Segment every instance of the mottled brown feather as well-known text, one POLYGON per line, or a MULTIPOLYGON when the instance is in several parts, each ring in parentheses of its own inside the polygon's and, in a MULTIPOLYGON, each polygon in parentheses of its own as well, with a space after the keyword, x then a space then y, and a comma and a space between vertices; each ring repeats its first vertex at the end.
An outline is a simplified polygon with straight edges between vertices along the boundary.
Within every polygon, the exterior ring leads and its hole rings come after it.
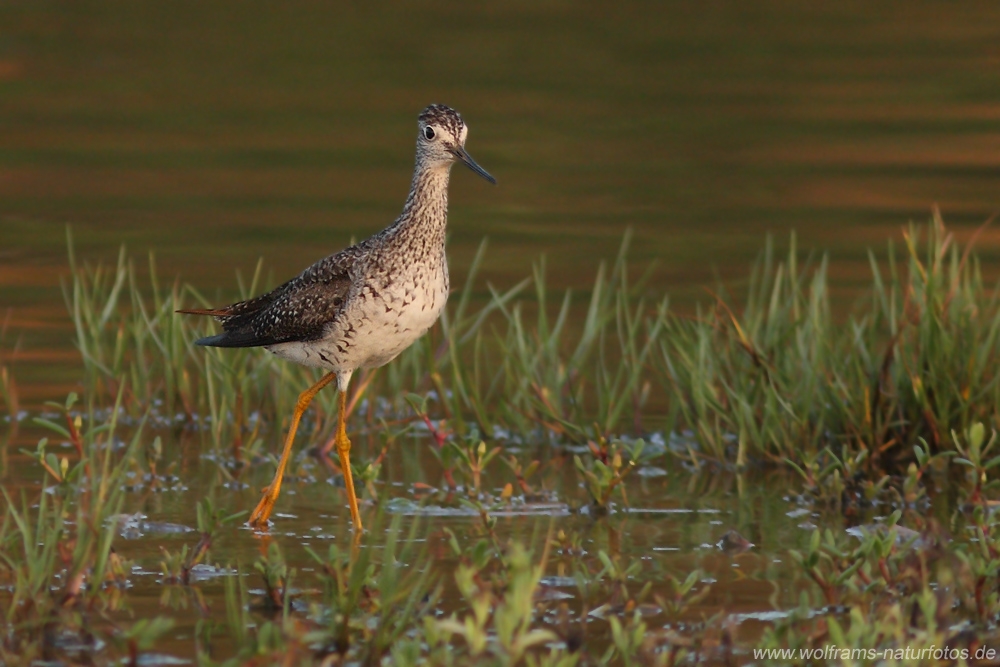
POLYGON ((248 300, 231 304, 221 308, 183 310, 179 313, 214 316, 222 325, 223 333, 195 341, 200 345, 223 347, 244 347, 265 346, 283 343, 315 340, 323 336, 326 325, 334 320, 341 311, 351 286, 351 268, 363 254, 357 245, 317 262, 295 277, 270 292, 248 300))

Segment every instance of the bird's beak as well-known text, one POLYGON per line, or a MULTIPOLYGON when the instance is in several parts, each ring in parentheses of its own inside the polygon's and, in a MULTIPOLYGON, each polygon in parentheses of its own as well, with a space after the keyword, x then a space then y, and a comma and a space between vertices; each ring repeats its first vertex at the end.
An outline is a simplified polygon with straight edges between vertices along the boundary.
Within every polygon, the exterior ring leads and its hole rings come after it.
POLYGON ((486 180, 495 185, 497 183, 496 179, 476 163, 463 147, 458 146, 449 150, 457 159, 463 163, 474 172, 482 177, 486 180))

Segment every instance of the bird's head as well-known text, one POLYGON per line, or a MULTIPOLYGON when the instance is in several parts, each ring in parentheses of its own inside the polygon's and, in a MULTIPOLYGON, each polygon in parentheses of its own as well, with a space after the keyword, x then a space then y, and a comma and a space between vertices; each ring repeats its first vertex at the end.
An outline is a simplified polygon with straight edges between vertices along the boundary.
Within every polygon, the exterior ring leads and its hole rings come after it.
POLYGON ((432 104, 421 113, 418 120, 418 159, 435 166, 447 167, 457 160, 491 183, 496 184, 496 180, 473 160, 464 147, 468 132, 468 128, 458 112, 446 105, 432 104))

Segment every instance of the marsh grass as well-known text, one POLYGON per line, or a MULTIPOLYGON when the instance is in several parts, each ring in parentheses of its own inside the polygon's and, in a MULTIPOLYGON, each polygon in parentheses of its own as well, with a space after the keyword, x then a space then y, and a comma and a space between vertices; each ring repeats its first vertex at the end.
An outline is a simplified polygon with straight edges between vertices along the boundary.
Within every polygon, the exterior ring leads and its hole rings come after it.
MULTIPOLYGON (((584 499, 570 510, 609 530, 629 508, 628 485, 634 470, 669 457, 694 473, 726 467, 736 470, 740 496, 750 466, 784 465, 800 477, 800 504, 844 516, 868 506, 890 516, 853 536, 817 528, 806 548, 788 552, 801 607, 768 626, 763 647, 890 647, 992 642, 1000 615, 1000 534, 992 509, 998 487, 998 292, 985 287, 972 245, 960 249, 937 215, 926 228, 911 227, 882 264, 872 255, 872 284, 853 312, 837 314, 831 306, 825 257, 803 263, 794 243, 780 262, 768 242, 743 295, 734 298, 720 285, 694 317, 675 314, 649 274, 635 279, 627 264, 628 236, 613 263, 598 268, 588 293, 551 296, 542 260, 529 279, 477 301, 474 288, 485 245, 438 327, 382 370, 358 374, 350 399, 352 431, 378 433, 384 444, 375 460, 358 462, 358 480, 373 500, 384 456, 407 433, 428 435, 449 487, 429 490, 422 503, 457 503, 474 521, 470 536, 439 530, 454 567, 442 570, 422 522, 377 514, 369 530, 386 537, 377 550, 342 544, 308 552, 310 568, 291 566, 282 541, 272 540, 256 562, 209 566, 223 581, 225 614, 213 614, 192 571, 215 560, 214 540, 240 518, 214 508, 212 489, 200 491, 196 537, 162 553, 163 608, 196 610, 195 650, 202 665, 303 664, 673 665, 688 661, 735 662, 732 621, 699 608, 714 586, 695 566, 680 576, 659 572, 654 583, 645 561, 602 548, 588 554, 581 535, 555 528, 526 539, 506 539, 496 529, 498 512, 543 494, 554 475, 569 474, 584 499), (554 570, 576 583, 572 603, 546 595, 545 574, 554 570), (924 517, 931 498, 945 489, 954 502, 946 527, 924 517), (562 472, 541 462, 546 447, 574 462, 562 472), (601 637, 593 638, 593 619, 607 620, 601 637)), ((125 493, 169 487, 173 473, 149 427, 194 430, 202 458, 218 463, 216 483, 232 486, 267 448, 313 373, 256 351, 203 349, 193 345, 212 325, 173 312, 186 305, 212 305, 191 286, 161 284, 151 258, 146 281, 123 250, 112 267, 78 263, 70 242, 71 277, 64 290, 84 366, 83 405, 73 396, 37 420, 63 447, 42 440, 32 452, 44 490, 36 493, 3 491, 6 502, 0 536, 1 661, 6 665, 48 660, 135 663, 172 629, 170 616, 122 620, 128 599, 129 564, 113 548, 125 493)), ((308 420, 315 437, 330 434, 336 397, 321 393, 308 420)), ((232 297, 245 298, 264 289, 261 266, 232 297)), ((391 513, 395 502, 424 509, 409 498, 379 498, 379 507, 391 513)), ((11 412, 17 386, 3 374, 4 398, 11 412)))
MULTIPOLYGON (((0 646, 4 664, 29 664, 34 660, 58 658, 73 660, 91 653, 104 642, 119 647, 123 655, 133 657, 171 628, 172 620, 155 618, 122 629, 106 615, 121 607, 127 575, 126 565, 112 547, 125 490, 129 461, 135 456, 142 440, 142 427, 137 428, 128 444, 117 440, 116 410, 106 422, 90 411, 86 420, 73 410, 77 398, 71 395, 64 404, 49 405, 60 412, 61 422, 38 418, 37 422, 71 443, 77 454, 75 462, 48 450, 48 439, 42 439, 32 454, 40 463, 48 490, 30 501, 26 493, 12 498, 7 488, 2 489, 6 505, 0 532, 0 560, 2 567, 5 631, 0 646)), ((115 405, 121 405, 122 387, 115 405)))
POLYGON ((981 506, 967 527, 974 539, 955 544, 947 528, 930 521, 915 521, 922 528, 917 531, 897 525, 903 513, 896 511, 880 526, 856 529, 854 536, 816 529, 806 550, 790 552, 802 575, 816 586, 802 586, 800 608, 765 633, 762 647, 813 649, 833 644, 848 650, 849 660, 844 660, 839 652, 831 659, 849 662, 851 649, 861 651, 862 660, 874 661, 887 654, 899 664, 924 664, 942 661, 925 652, 948 647, 957 652, 944 660, 961 664, 959 652, 965 651, 967 663, 988 661, 984 652, 975 660, 978 651, 992 649, 996 659, 997 570, 1000 565, 1000 534, 994 521, 987 521, 981 506), (805 609, 822 605, 846 610, 845 614, 816 616, 805 609), (974 620, 966 629, 952 623, 956 615, 974 620))
MULTIPOLYGON (((693 318, 672 313, 665 295, 655 296, 649 276, 629 282, 627 235, 612 266, 601 265, 584 304, 569 291, 554 303, 546 287, 544 260, 537 263, 533 276, 504 291, 488 286, 490 298, 478 307, 472 293, 485 244, 474 259, 467 284, 455 296, 439 327, 382 370, 362 373, 350 398, 355 414, 374 428, 383 420, 419 419, 404 397, 415 390, 428 397, 424 412, 432 419, 446 418, 451 434, 536 442, 581 443, 625 435, 640 436, 650 423, 668 432, 687 433, 681 454, 695 462, 711 461, 738 465, 789 461, 800 466, 825 457, 850 458, 863 452, 865 469, 900 472, 913 460, 913 447, 923 438, 935 452, 953 448, 948 433, 981 421, 995 425, 1000 396, 1000 304, 997 290, 985 287, 972 243, 961 249, 936 212, 931 224, 906 230, 902 254, 890 243, 885 263, 871 255, 872 284, 852 313, 835 314, 831 305, 825 257, 802 264, 794 240, 784 261, 777 260, 770 241, 755 267, 743 298, 735 300, 720 287, 693 318), (651 416, 646 409, 652 396, 665 413, 651 416)), ((88 395, 112 399, 122 378, 128 379, 123 405, 130 414, 193 422, 210 431, 212 443, 238 458, 244 446, 259 445, 260 428, 290 411, 299 390, 314 380, 314 373, 252 350, 197 349, 192 341, 211 330, 211 323, 173 313, 193 296, 201 306, 210 304, 190 287, 161 287, 151 260, 149 287, 139 286, 134 267, 123 250, 115 267, 81 267, 70 253, 72 279, 65 290, 85 368, 88 395)), ((329 429, 335 404, 332 394, 318 396, 318 427, 329 429)), ((233 298, 245 298, 263 289, 261 267, 233 298)))
POLYGON ((660 341, 662 375, 677 423, 693 430, 699 446, 690 454, 743 464, 756 460, 807 462, 824 453, 848 458, 863 452, 866 470, 900 471, 913 460, 913 448, 922 437, 934 452, 953 448, 949 430, 965 431, 973 422, 984 421, 996 427, 1000 394, 997 338, 1000 320, 996 289, 986 289, 971 245, 962 250, 937 215, 922 232, 912 225, 905 233, 904 265, 891 243, 886 267, 871 257, 872 285, 859 307, 840 322, 832 314, 824 258, 814 270, 799 269, 794 244, 786 262, 775 262, 769 245, 754 272, 742 311, 719 297, 714 310, 693 320, 671 319, 660 341))

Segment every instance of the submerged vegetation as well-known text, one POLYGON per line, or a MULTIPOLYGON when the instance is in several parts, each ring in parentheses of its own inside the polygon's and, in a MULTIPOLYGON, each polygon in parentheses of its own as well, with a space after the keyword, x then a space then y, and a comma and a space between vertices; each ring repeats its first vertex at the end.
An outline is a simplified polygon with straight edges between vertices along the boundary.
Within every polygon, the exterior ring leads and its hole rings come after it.
MULTIPOLYGON (((297 550, 278 533, 257 536, 261 554, 242 553, 221 564, 218 543, 235 535, 243 515, 224 499, 254 482, 254 469, 269 468, 276 433, 313 373, 256 351, 194 348, 206 324, 175 316, 175 309, 209 302, 190 286, 160 284, 151 259, 147 285, 123 250, 115 266, 82 266, 70 252, 71 278, 64 290, 84 368, 83 391, 35 419, 62 447, 43 440, 28 453, 42 487, 4 488, 6 507, 0 534, 0 663, 141 661, 143 653, 179 645, 174 626, 178 611, 190 608, 198 618, 184 649, 201 664, 480 664, 579 665, 768 661, 753 648, 913 649, 948 646, 974 653, 1000 638, 1000 529, 997 525, 1000 291, 985 286, 972 243, 962 249, 937 216, 925 229, 909 228, 901 253, 891 245, 885 263, 871 256, 872 286, 851 313, 832 309, 825 259, 802 265, 794 244, 783 262, 768 244, 742 296, 718 289, 694 316, 677 315, 649 275, 636 279, 626 265, 628 238, 612 267, 600 267, 584 304, 568 293, 554 302, 546 290, 544 261, 525 282, 480 294, 474 269, 437 327, 387 367, 361 375, 348 402, 352 435, 373 445, 356 458, 356 477, 375 520, 361 541, 350 541, 343 520, 329 530, 338 537, 297 550), (739 621, 712 595, 718 579, 693 559, 668 569, 620 548, 616 524, 636 511, 629 497, 668 469, 686 474, 695 488, 705 472, 732 474, 739 497, 764 474, 788 487, 788 509, 811 516, 828 513, 847 525, 807 528, 800 543, 786 546, 782 575, 795 593, 792 604, 760 602, 777 613, 748 640, 739 638, 739 621), (410 436, 434 453, 444 482, 439 489, 412 478, 404 495, 388 483, 384 468, 410 436), (197 505, 197 530, 124 513, 125 496, 174 493, 197 505), (157 570, 162 591, 156 614, 130 607, 130 583, 144 567, 157 570), (182 535, 181 547, 163 546, 154 562, 131 561, 127 532, 182 535), (211 482, 186 490, 193 466, 164 452, 163 439, 182 437, 211 482), (597 545, 558 517, 573 516, 608 533, 597 545), (530 531, 498 526, 499 517, 547 517, 530 531), (431 520, 436 516, 463 517, 462 528, 431 520)), ((318 395, 310 419, 313 439, 329 438, 336 417, 333 391, 318 395)), ((708 549, 732 566, 755 546, 732 529, 708 549)), ((317 466, 307 456, 292 464, 300 490, 316 489, 317 466)), ((12 422, 19 419, 15 386, 7 368, 0 366, 0 389, 12 422)), ((260 268, 237 297, 261 290, 260 268)))

